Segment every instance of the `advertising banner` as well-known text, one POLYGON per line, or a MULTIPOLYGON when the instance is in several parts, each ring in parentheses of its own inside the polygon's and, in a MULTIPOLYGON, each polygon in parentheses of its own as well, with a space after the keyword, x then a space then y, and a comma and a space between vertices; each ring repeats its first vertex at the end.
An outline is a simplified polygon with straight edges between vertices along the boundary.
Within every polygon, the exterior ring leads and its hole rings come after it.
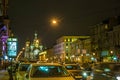
POLYGON ((7 43, 7 53, 8 57, 16 57, 17 55, 17 38, 8 38, 7 43))

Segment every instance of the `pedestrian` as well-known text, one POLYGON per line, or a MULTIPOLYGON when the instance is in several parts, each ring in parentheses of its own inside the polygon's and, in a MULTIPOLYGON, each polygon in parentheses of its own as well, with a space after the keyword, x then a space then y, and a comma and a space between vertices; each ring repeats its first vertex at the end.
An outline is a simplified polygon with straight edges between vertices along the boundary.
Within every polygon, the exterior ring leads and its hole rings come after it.
POLYGON ((12 65, 9 65, 7 69, 9 76, 9 80, 13 80, 12 69, 12 65))

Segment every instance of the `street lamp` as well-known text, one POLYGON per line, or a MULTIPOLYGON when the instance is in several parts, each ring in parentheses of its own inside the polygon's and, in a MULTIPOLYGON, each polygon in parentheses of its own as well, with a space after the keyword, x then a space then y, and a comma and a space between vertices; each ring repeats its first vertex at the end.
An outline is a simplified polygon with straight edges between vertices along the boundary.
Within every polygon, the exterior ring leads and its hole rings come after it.
POLYGON ((51 26, 55 27, 58 26, 59 21, 57 20, 59 19, 51 19, 51 23, 50 21, 51 25, 51 26))
POLYGON ((52 16, 54 17, 51 17, 49 21, 50 21, 50 24, 51 26, 56 28, 58 25, 59 27, 59 25, 61 22, 62 18, 57 16, 52 16))
POLYGON ((52 23, 55 24, 58 22, 56 20, 52 20, 52 23))

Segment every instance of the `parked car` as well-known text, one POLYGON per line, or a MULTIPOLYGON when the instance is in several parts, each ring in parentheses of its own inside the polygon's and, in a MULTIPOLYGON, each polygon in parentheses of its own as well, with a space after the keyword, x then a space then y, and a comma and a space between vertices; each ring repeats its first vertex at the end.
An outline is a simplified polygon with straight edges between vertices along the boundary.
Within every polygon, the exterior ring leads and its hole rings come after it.
POLYGON ((74 80, 74 79, 66 69, 64 66, 57 63, 32 63, 27 70, 24 76, 24 80, 74 80))
POLYGON ((23 75, 24 77, 25 72, 31 63, 20 63, 17 70, 16 69, 15 78, 17 80, 23 80, 23 75))
POLYGON ((108 62, 101 62, 103 63, 99 63, 95 65, 93 70, 91 74, 92 76, 91 80, 120 80, 120 63, 108 62))
POLYGON ((67 71, 71 73, 75 79, 76 80, 84 80, 82 79, 86 80, 89 76, 88 71, 84 70, 85 69, 78 64, 74 63, 69 63, 71 64, 64 64, 64 65, 67 70, 67 71))

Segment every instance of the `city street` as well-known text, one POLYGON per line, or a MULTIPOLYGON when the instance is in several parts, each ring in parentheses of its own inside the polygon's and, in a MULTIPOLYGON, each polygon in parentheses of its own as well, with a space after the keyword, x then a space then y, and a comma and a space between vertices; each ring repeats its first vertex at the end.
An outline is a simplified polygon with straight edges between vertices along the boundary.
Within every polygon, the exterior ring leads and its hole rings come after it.
POLYGON ((9 80, 9 75, 7 71, 8 70, 0 70, 0 80, 9 80))

